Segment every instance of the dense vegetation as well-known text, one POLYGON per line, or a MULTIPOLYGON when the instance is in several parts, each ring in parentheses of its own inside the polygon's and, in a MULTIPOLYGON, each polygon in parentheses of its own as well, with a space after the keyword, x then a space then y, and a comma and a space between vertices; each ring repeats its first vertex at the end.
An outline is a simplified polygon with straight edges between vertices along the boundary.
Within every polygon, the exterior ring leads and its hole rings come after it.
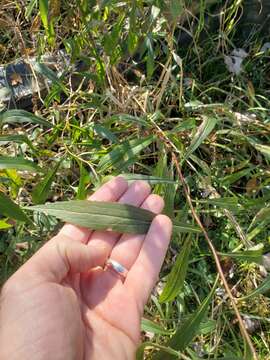
MULTIPOLYGON (((246 26, 240 18, 248 18, 247 8, 253 2, 235 1, 186 1, 132 0, 128 1, 62 0, 9 0, 0 6, 0 54, 2 64, 21 57, 41 56, 49 52, 65 51, 70 59, 64 72, 58 76, 44 64, 39 67, 39 74, 50 80, 47 93, 34 94, 30 112, 1 112, 0 162, 0 271, 2 283, 62 225, 54 218, 38 213, 22 213, 15 203, 20 206, 72 199, 83 199, 111 175, 124 174, 128 180, 145 179, 152 184, 154 192, 163 196, 166 204, 164 212, 173 218, 202 228, 201 234, 185 232, 174 236, 156 288, 146 308, 142 325, 145 357, 149 359, 255 359, 248 344, 250 340, 260 359, 269 359, 270 277, 266 274, 270 267, 267 253, 269 249, 270 189, 269 54, 266 31, 260 25, 246 26), (221 275, 227 280, 227 291, 220 279, 221 275), (243 318, 240 333, 237 315, 243 318), (229 297, 234 299, 234 308, 229 297)), ((141 347, 138 358, 143 358, 141 347)), ((20 82, 18 75, 13 82, 20 82)))

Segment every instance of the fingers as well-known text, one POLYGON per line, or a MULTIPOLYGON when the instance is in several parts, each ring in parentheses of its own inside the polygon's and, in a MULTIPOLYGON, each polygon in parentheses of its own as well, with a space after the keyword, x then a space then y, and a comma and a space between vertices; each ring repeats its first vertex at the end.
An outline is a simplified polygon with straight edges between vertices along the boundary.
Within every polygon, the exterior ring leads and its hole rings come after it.
POLYGON ((165 257, 171 236, 172 230, 172 224, 170 219, 164 215, 157 215, 153 221, 144 241, 139 254, 134 264, 128 274, 124 285, 133 293, 141 313, 156 282, 163 262, 165 257))
POLYGON ((92 268, 104 265, 104 248, 100 247, 96 247, 95 249, 90 249, 87 245, 72 239, 65 235, 62 234, 57 236, 43 246, 19 271, 20 273, 25 271, 29 274, 35 274, 40 279, 47 281, 59 283, 66 277, 68 273, 80 273, 85 272, 92 268))
MULTIPOLYGON (((99 188, 93 195, 89 197, 89 200, 96 201, 112 201, 110 202, 117 201, 121 197, 128 188, 128 184, 125 179, 120 176, 113 179, 99 188)), ((87 228, 84 228, 70 224, 65 224, 58 234, 65 235, 70 237, 79 242, 86 243, 91 235, 91 230, 87 228)))
MULTIPOLYGON (((132 205, 136 206, 140 206, 148 196, 151 190, 149 184, 143 181, 136 181, 132 183, 128 189, 122 196, 119 200, 119 203, 123 203, 132 205)), ((113 232, 95 231, 92 235, 89 241, 89 245, 92 249, 97 246, 104 246, 106 250, 106 256, 104 260, 108 257, 111 252, 113 247, 119 238, 121 234, 113 232)))
MULTIPOLYGON (((128 270, 131 268, 138 256, 142 245, 146 235, 138 234, 135 235, 131 234, 124 234, 119 240, 114 247, 111 253, 110 258, 117 261, 124 266, 128 270)), ((145 209, 149 210, 157 214, 161 212, 164 206, 164 202, 162 198, 155 194, 151 194, 145 200, 141 207, 145 209)))

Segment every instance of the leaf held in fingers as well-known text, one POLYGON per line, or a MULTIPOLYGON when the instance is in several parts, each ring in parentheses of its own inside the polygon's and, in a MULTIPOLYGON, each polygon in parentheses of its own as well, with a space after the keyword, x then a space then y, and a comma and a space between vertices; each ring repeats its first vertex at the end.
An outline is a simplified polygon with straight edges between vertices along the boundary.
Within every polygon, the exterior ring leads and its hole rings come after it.
POLYGON ((0 192, 0 214, 2 214, 12 219, 13 219, 24 222, 28 222, 29 220, 28 218, 17 204, 12 201, 9 197, 4 194, 5 193, 0 192))
MULTIPOLYGON (((148 230, 152 221, 156 215, 150 211, 129 205, 125 204, 104 202, 99 202, 83 200, 74 200, 70 201, 64 201, 29 207, 26 209, 33 211, 40 211, 58 218, 64 221, 80 226, 90 228, 94 230, 104 230, 108 229, 123 233, 135 233, 142 234, 147 233, 148 230)), ((175 233, 184 232, 201 232, 198 228, 188 224, 184 224, 177 222, 173 222, 173 229, 175 233)))
POLYGON ((188 262, 191 246, 192 241, 189 237, 185 242, 181 252, 178 256, 176 262, 173 267, 168 277, 167 282, 160 296, 159 301, 162 303, 174 300, 174 299, 181 291, 183 287, 187 271, 188 266, 188 262))

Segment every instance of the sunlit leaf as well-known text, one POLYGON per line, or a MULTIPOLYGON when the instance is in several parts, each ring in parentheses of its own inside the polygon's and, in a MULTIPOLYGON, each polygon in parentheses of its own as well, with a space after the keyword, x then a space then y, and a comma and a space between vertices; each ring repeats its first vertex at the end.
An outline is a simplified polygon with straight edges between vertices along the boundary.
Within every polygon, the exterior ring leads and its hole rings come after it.
MULTIPOLYGON (((95 230, 104 230, 108 229, 119 232, 126 233, 139 233, 143 234, 147 232, 152 221, 156 215, 150 211, 125 204, 89 201, 85 200, 72 200, 70 201, 66 201, 51 203, 29 207, 26 209, 33 211, 40 211, 57 218, 70 223, 95 230)), ((187 224, 183 224, 175 221, 173 228, 175 233, 184 232, 200 232, 200 229, 194 226, 187 224)))
POLYGON ((8 223, 4 220, 1 219, 0 222, 0 230, 4 230, 8 229, 12 227, 12 225, 8 223))

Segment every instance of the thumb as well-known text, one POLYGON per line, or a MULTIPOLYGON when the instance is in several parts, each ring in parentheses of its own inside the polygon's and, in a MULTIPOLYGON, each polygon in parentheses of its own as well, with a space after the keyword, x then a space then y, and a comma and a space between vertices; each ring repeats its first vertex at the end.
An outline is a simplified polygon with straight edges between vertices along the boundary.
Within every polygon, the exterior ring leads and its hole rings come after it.
POLYGON ((59 234, 43 246, 21 269, 23 271, 28 271, 40 276, 47 281, 57 282, 61 282, 70 272, 75 273, 85 272, 92 268, 99 266, 103 266, 106 256, 105 248, 99 247, 93 247, 77 241, 65 235, 59 234))

